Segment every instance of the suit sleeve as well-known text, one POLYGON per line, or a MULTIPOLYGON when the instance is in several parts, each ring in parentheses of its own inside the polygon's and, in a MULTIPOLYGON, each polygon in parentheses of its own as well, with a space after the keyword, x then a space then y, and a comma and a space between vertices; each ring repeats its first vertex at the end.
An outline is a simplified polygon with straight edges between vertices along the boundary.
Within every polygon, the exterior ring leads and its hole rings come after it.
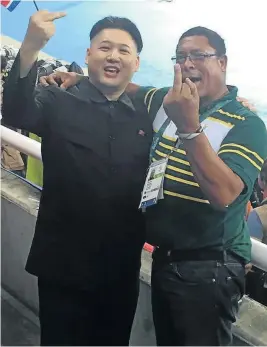
POLYGON ((38 136, 42 136, 44 129, 45 115, 49 110, 54 97, 49 87, 36 90, 35 88, 37 77, 37 64, 35 63, 28 75, 24 78, 20 78, 20 52, 18 54, 7 79, 4 85, 3 96, 2 114, 4 123, 10 126, 28 131, 37 134, 38 136))

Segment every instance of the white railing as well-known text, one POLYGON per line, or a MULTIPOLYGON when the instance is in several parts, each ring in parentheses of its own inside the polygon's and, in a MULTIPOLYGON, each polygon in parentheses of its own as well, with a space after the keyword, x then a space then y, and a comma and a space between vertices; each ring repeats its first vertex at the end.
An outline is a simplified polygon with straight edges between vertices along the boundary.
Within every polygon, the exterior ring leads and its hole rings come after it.
POLYGON ((252 264, 264 271, 267 272, 267 245, 266 245, 259 241, 252 238, 251 237, 252 245, 252 264))
MULTIPOLYGON (((18 133, 3 126, 1 126, 1 135, 2 141, 13 146, 23 153, 24 153, 40 160, 41 160, 41 144, 38 142, 25 136, 18 133)), ((267 272, 267 245, 264 244, 252 238, 251 237, 252 245, 252 261, 253 265, 267 272)))
POLYGON ((16 148, 21 152, 40 160, 41 160, 41 144, 38 142, 10 129, 6 127, 1 125, 1 138, 3 142, 8 144, 16 148))

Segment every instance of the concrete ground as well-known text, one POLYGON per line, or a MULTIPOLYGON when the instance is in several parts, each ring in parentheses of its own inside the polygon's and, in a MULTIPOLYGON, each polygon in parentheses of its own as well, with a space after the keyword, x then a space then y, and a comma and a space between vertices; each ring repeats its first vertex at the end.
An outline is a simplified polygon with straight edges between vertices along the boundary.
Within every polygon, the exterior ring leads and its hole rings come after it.
MULTIPOLYGON (((39 339, 40 333, 38 317, 34 313, 21 303, 15 298, 3 289, 1 291, 1 346, 39 346, 39 339)), ((246 346, 253 345, 245 342, 245 341, 235 337, 233 342, 233 346, 246 346)), ((261 344, 255 342, 254 346, 260 346, 261 344)), ((132 341, 131 345, 135 345, 134 341, 132 341)), ((145 340, 142 337, 143 345, 145 340)), ((136 345, 139 345, 137 341, 136 345)))
MULTIPOLYGON (((1 346, 39 346, 39 327, 28 318, 26 317, 7 301, 2 298, 1 299, 1 346)), ((239 340, 235 340, 234 346, 244 346, 243 342, 239 340)))
POLYGON ((36 316, 27 308, 6 292, 2 288, 1 295, 1 346, 39 346, 39 331, 38 320, 36 316))

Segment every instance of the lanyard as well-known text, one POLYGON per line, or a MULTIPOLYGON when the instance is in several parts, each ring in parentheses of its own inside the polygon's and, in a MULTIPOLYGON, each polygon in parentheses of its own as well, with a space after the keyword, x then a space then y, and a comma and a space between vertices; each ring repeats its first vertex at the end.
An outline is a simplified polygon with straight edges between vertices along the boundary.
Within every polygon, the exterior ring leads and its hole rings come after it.
MULTIPOLYGON (((154 134, 150 151, 150 163, 152 162, 152 158, 158 144, 165 131, 169 125, 172 119, 168 118, 164 121, 164 122, 160 128, 157 133, 154 134)), ((202 122, 213 113, 216 112, 224 106, 232 101, 232 99, 228 100, 223 100, 207 110, 201 114, 199 116, 200 121, 202 122)), ((175 148, 179 148, 181 142, 177 139, 171 151, 168 156, 169 157, 172 152, 173 152, 175 148)))
POLYGON ((155 151, 158 143, 160 139, 164 133, 166 129, 170 123, 171 122, 170 118, 167 118, 164 122, 162 126, 160 128, 157 133, 154 134, 150 151, 150 163, 152 162, 152 158, 155 151))

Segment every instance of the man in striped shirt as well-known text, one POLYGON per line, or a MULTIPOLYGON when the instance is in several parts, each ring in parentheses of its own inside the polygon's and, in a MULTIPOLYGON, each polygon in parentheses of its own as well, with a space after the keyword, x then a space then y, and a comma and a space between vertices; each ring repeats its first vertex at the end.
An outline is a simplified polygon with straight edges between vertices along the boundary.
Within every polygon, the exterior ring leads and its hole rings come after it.
MULTIPOLYGON (((147 241, 154 246, 152 274, 152 307, 158 345, 230 345, 232 340, 231 325, 235 320, 239 300, 244 293, 245 265, 250 262, 251 245, 248 231, 244 216, 247 204, 255 181, 267 154, 267 134, 263 121, 254 113, 237 101, 237 88, 226 85, 227 58, 224 40, 214 31, 201 27, 195 27, 182 34, 176 49, 174 82, 172 88, 141 87, 131 84, 127 91, 135 95, 136 99, 143 99, 153 123, 154 137, 150 155, 152 162, 169 156, 163 185, 164 199, 146 210, 147 228, 147 241), (179 148, 174 148, 178 138, 183 141, 179 148)), ((62 80, 68 83, 68 74, 62 80)))
POLYGON ((139 97, 144 97, 144 101, 153 120, 153 130, 158 140, 151 150, 151 160, 156 161, 169 155, 178 137, 182 138, 182 145, 173 151, 169 157, 164 182, 164 199, 159 201, 157 205, 147 209, 147 241, 156 247, 153 257, 152 282, 152 293, 153 313, 158 345, 230 345, 232 340, 231 325, 235 320, 239 300, 244 293, 245 265, 250 262, 251 246, 250 239, 244 216, 247 203, 251 194, 255 180, 267 155, 267 142, 266 129, 262 120, 255 114, 243 106, 236 100, 237 88, 226 86, 226 75, 227 61, 224 40, 216 33, 206 28, 198 27, 189 30, 182 35, 176 48, 174 85, 171 89, 167 88, 157 89, 153 88, 139 89, 139 97))

